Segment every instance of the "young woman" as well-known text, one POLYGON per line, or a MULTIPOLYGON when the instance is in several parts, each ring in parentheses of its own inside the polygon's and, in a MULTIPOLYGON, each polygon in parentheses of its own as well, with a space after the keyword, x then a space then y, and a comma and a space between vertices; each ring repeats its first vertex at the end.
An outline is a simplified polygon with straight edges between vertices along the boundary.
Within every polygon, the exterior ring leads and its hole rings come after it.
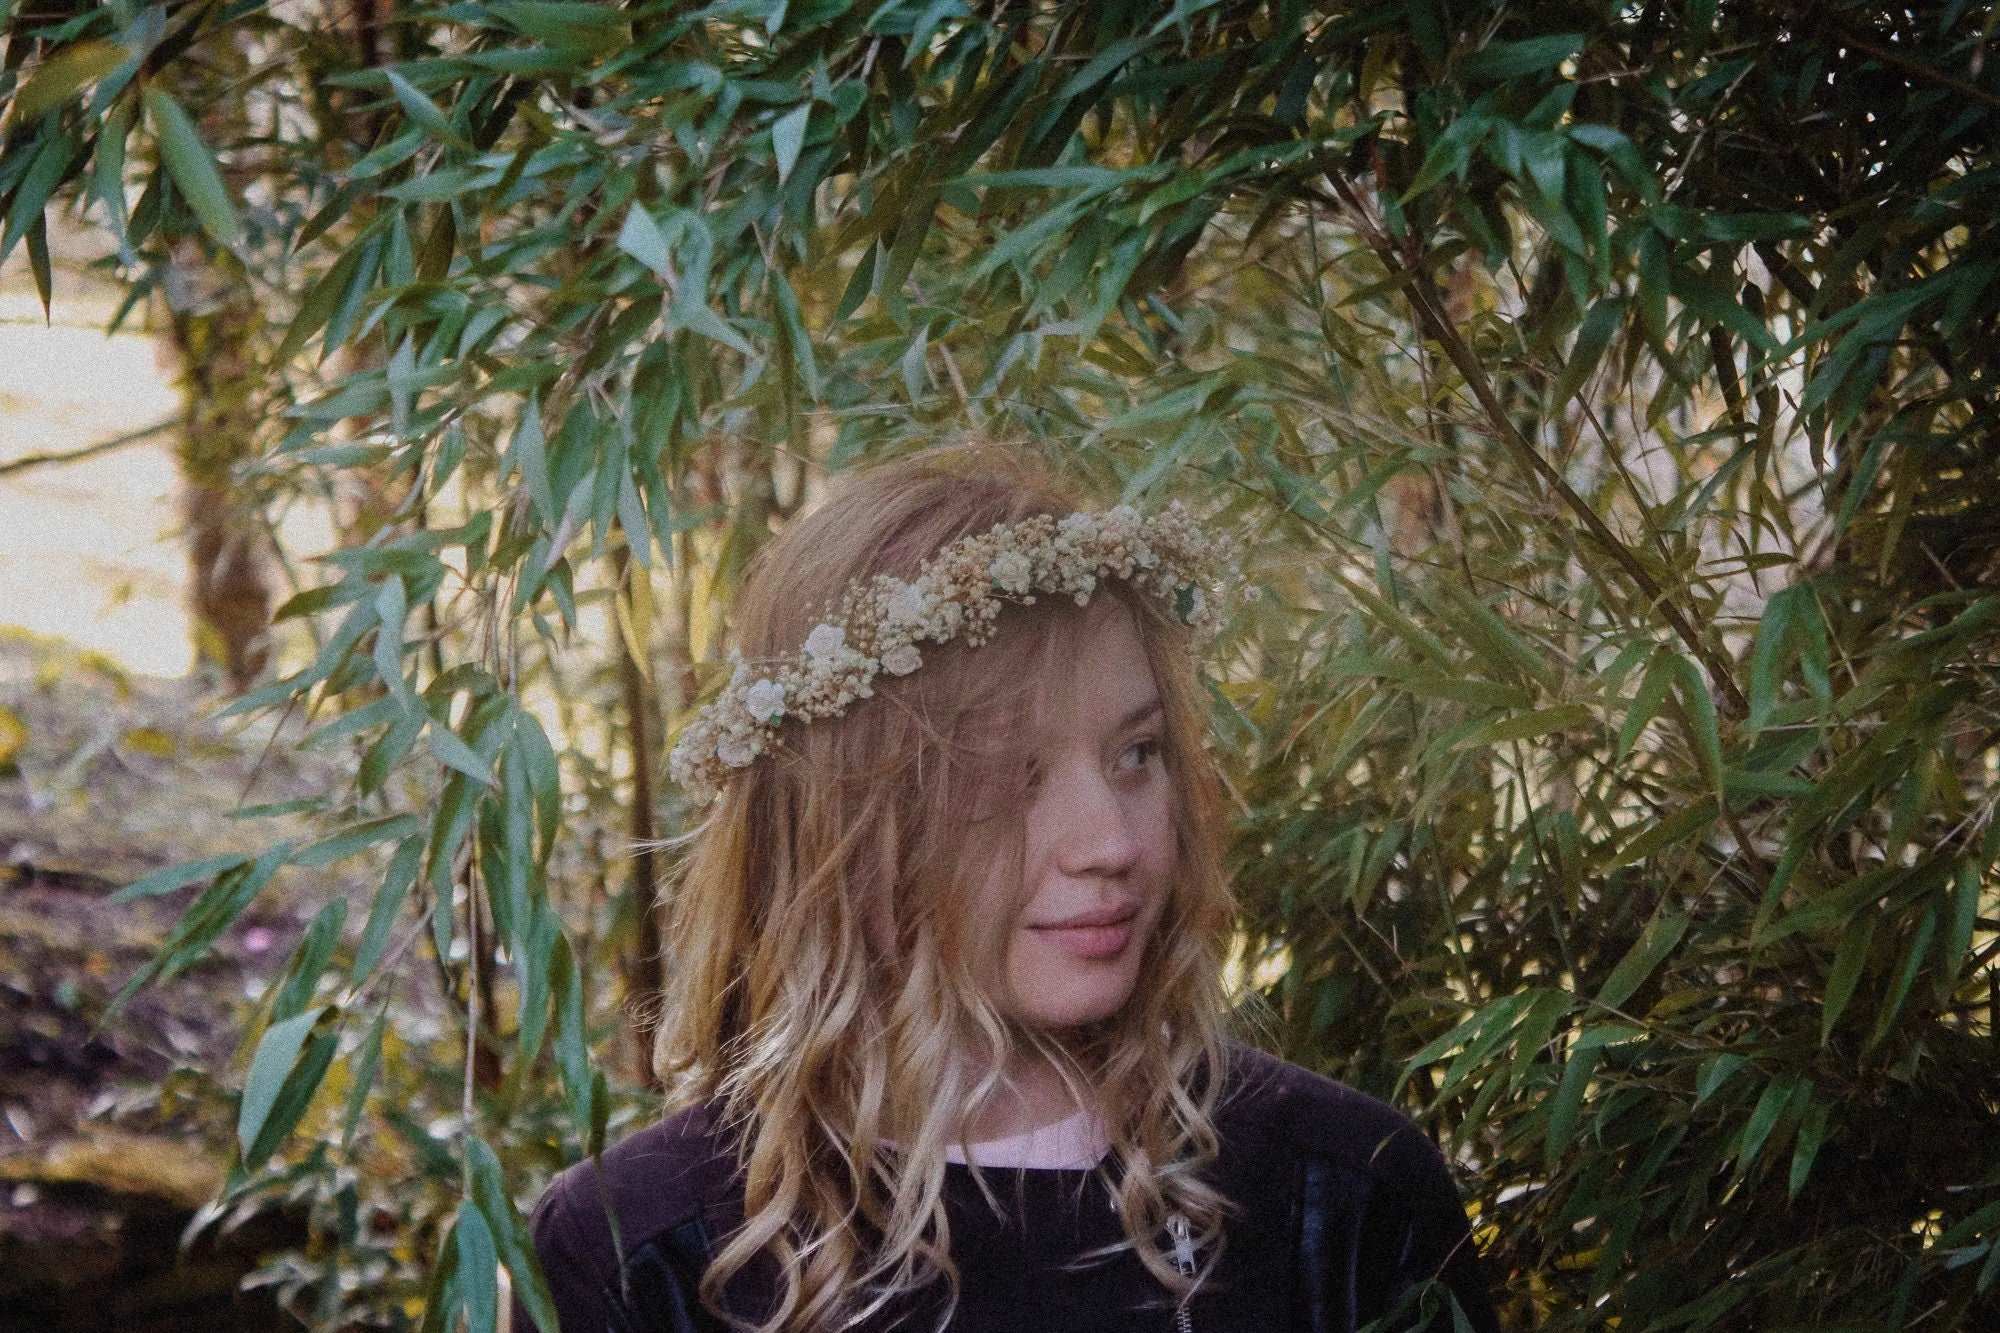
POLYGON ((1339 1085, 1226 1041, 1221 968, 1233 910, 1216 849, 1216 790, 1190 651, 1192 633, 1213 618, 1220 552, 1180 511, 1090 513, 1012 454, 975 450, 925 454, 857 476, 761 552, 738 606, 739 659, 732 679, 675 744, 676 779, 713 803, 676 892, 656 1061, 683 1109, 558 1178, 535 1213, 534 1234, 565 1333, 846 1330, 1352 1330, 1387 1316, 1383 1327, 1451 1330, 1454 1300, 1474 1330, 1495 1328, 1457 1195, 1435 1147, 1396 1111, 1339 1085))

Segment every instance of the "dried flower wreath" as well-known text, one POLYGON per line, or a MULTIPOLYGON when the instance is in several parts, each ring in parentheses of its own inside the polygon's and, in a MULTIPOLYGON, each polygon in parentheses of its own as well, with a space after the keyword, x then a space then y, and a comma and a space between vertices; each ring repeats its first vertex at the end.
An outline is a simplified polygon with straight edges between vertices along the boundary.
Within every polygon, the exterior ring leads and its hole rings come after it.
POLYGON ((877 675, 908 676, 924 663, 920 644, 942 644, 958 638, 975 647, 989 640, 1004 602, 1031 604, 1041 595, 1066 595, 1085 605, 1102 579, 1115 578, 1168 603, 1182 620, 1204 636, 1218 629, 1223 567, 1222 547, 1177 504, 1146 517, 1123 504, 1106 512, 1034 517, 957 539, 938 550, 909 581, 881 574, 846 591, 833 617, 810 631, 799 654, 754 666, 738 657, 729 682, 681 733, 669 756, 673 779, 699 801, 716 797, 732 772, 746 768, 767 751, 785 720, 806 722, 840 716, 855 700, 871 697, 877 675))

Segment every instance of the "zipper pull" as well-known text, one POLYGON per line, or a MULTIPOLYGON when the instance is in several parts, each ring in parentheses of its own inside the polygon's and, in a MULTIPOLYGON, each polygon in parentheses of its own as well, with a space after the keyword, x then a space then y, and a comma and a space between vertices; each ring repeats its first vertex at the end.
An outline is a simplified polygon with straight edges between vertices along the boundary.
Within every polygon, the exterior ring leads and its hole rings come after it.
POLYGON ((1189 1224, 1183 1215, 1176 1212, 1170 1216, 1168 1225, 1174 1248, 1174 1264, 1181 1274, 1189 1276, 1194 1274, 1196 1267, 1196 1253, 1189 1224))

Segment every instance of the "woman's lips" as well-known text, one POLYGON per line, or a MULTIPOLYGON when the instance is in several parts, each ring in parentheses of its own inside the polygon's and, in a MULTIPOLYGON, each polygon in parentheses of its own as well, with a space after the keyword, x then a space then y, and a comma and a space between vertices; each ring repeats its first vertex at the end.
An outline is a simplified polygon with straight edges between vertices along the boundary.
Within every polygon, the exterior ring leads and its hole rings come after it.
POLYGON ((1083 960, 1101 960, 1115 957, 1123 953, 1130 943, 1138 910, 1135 905, 1121 908, 1081 914, 1058 922, 1029 926, 1030 930, 1068 954, 1083 960))

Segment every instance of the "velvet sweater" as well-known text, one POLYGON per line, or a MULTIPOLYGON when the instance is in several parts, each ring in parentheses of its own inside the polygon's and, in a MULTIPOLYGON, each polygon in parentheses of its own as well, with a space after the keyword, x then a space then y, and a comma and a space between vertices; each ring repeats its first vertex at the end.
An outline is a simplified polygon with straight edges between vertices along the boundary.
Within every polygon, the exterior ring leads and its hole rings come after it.
MULTIPOLYGON (((1377 1319, 1383 1329, 1450 1333, 1454 1299, 1476 1333, 1498 1330, 1457 1191, 1435 1146, 1409 1120, 1377 1100, 1261 1053, 1237 1050, 1216 1119, 1222 1145, 1209 1179, 1232 1203, 1221 1262, 1188 1303, 1186 1326, 1196 1333, 1351 1333, 1377 1319)), ((725 1327, 696 1297, 700 1273, 743 1214, 733 1150, 706 1105, 681 1111, 557 1177, 535 1210, 531 1228, 564 1333, 716 1333, 725 1327)), ((956 1333, 1165 1333, 1176 1328, 1174 1301, 1129 1251, 1097 1255, 1125 1238, 1107 1188, 1092 1170, 986 1169, 984 1175, 1003 1207, 996 1215, 966 1167, 948 1166, 946 1205, 960 1288, 949 1326, 956 1333)), ((942 1289, 915 1294, 863 1327, 862 1333, 936 1328, 942 1289)), ((733 1314, 756 1316, 768 1298, 772 1275, 753 1266, 733 1280, 727 1298, 733 1314)), ((535 1328, 517 1304, 515 1329, 535 1328)))

